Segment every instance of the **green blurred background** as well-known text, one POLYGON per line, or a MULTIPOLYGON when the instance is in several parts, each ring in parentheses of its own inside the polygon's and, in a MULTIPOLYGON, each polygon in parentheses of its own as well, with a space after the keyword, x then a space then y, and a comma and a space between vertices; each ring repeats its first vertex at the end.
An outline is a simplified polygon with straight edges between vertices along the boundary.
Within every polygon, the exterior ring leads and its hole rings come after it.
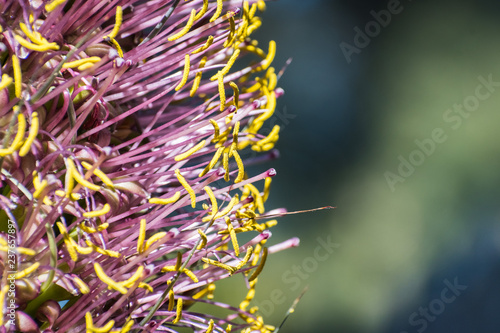
POLYGON ((290 211, 333 205, 335 210, 284 217, 273 231, 270 245, 294 236, 301 237, 300 247, 271 256, 257 288, 256 301, 270 324, 278 325, 293 301, 305 287, 310 288, 280 332, 500 332, 500 228, 498 199, 500 192, 500 149, 497 141, 499 128, 500 84, 500 3, 495 1, 368 1, 281 0, 268 2, 268 9, 263 15, 264 23, 257 37, 264 46, 271 39, 277 40, 278 52, 274 65, 278 70, 290 56, 293 60, 279 83, 286 93, 278 102, 276 123, 282 126, 278 148, 282 156, 278 160, 256 167, 252 173, 274 166, 278 171, 267 208, 287 207, 290 211), (351 55, 349 64, 340 46, 342 42, 355 46, 356 27, 364 31, 368 23, 371 30, 370 42, 351 55), (379 12, 390 8, 399 11, 377 32, 372 11, 379 12), (456 112, 453 105, 465 103, 471 111, 456 112), (426 142, 427 156, 414 141, 426 142), (430 143, 434 130, 439 132, 439 142, 430 143), (331 253, 317 247, 329 241, 331 253), (400 166, 402 160, 414 162, 411 168, 400 166), (478 77, 495 82, 486 87, 478 77), (478 91, 483 99, 473 97, 478 91))

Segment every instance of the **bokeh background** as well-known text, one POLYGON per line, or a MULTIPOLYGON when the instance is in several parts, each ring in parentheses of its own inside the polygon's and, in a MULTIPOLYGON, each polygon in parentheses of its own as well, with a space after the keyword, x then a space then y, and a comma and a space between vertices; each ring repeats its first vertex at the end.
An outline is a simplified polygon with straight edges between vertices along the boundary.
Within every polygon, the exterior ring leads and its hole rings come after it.
POLYGON ((400 1, 281 0, 268 3, 263 25, 257 36, 264 48, 270 39, 277 40, 278 52, 274 65, 278 70, 290 57, 294 60, 278 83, 287 92, 278 102, 276 123, 282 126, 279 145, 281 159, 256 167, 255 171, 275 167, 278 171, 267 208, 287 207, 290 211, 333 205, 337 209, 281 218, 273 233, 272 244, 297 235, 301 238, 301 246, 269 257, 266 269, 259 279, 256 300, 270 324, 279 325, 292 302, 307 285, 308 290, 280 332, 408 332, 500 332, 500 286, 500 146, 498 142, 500 122, 500 3, 496 1, 400 1), (370 41, 347 59, 340 46, 343 42, 355 46, 356 27, 363 31, 368 23, 372 30, 370 41), (389 22, 376 33, 372 11, 378 12, 396 7, 399 14, 392 14, 389 22), (427 154, 421 153, 416 141, 427 142, 427 154), (466 102, 473 111, 456 112, 466 102), (473 97, 477 92, 490 95, 480 100, 473 97), (411 158, 419 165, 400 166, 411 158), (433 131, 440 133, 432 148, 433 131), (330 253, 318 246, 327 243, 330 253), (486 86, 479 77, 493 82, 486 86))

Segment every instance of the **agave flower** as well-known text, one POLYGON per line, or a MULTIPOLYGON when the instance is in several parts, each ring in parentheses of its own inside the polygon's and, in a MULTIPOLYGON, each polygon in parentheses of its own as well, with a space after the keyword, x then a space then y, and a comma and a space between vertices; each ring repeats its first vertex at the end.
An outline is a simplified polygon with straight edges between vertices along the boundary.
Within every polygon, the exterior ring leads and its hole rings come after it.
POLYGON ((259 133, 264 123, 272 116, 282 90, 277 87, 278 76, 271 64, 277 47, 273 41, 262 50, 250 35, 262 24, 256 13, 265 9, 265 1, 151 0, 56 0, 52 1, 2 0, 0 6, 0 130, 0 273, 0 332, 83 332, 174 331, 181 326, 204 332, 256 331, 267 332, 273 330, 251 305, 259 275, 269 254, 299 244, 296 238, 267 248, 268 230, 278 222, 269 219, 284 213, 283 208, 265 213, 274 168, 254 176, 245 173, 245 165, 276 156, 273 149, 278 137, 279 125, 267 133, 259 133), (246 298, 230 305, 216 302, 215 282, 236 275, 243 275, 246 298), (190 311, 195 303, 206 303, 226 309, 229 314, 220 318, 212 314, 190 311), (253 234, 246 243, 237 242, 242 233, 253 234), (247 152, 262 152, 261 158, 247 152))

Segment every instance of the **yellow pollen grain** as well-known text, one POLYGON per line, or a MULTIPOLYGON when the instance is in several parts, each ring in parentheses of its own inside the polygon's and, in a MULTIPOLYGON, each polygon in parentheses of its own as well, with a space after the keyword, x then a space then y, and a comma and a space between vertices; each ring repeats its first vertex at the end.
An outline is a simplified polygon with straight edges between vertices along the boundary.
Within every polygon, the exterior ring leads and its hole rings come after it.
POLYGON ((63 68, 73 68, 78 67, 85 64, 90 63, 96 63, 100 61, 102 59, 101 58, 96 56, 92 56, 92 57, 85 58, 69 62, 67 62, 63 64, 63 68))
POLYGON ((74 275, 73 280, 77 286, 79 290, 82 294, 88 294, 90 291, 90 289, 86 283, 78 277, 74 275))
POLYGON ((118 283, 113 280, 105 273, 103 269, 99 263, 95 262, 94 265, 94 269, 98 278, 104 283, 108 285, 109 287, 118 291, 123 294, 127 294, 127 289, 118 283))
POLYGON ((179 32, 178 33, 173 35, 168 38, 168 41, 173 41, 178 39, 188 33, 192 26, 193 25, 196 14, 196 10, 194 9, 191 10, 190 16, 187 22, 185 27, 179 32))
POLYGON ((104 204, 103 208, 99 210, 91 211, 83 213, 83 217, 87 218, 91 218, 101 216, 107 214, 110 210, 111 207, 110 206, 107 202, 106 204, 104 204))
POLYGON ((226 270, 231 274, 233 274, 236 270, 236 268, 232 266, 221 263, 221 262, 206 258, 202 258, 202 261, 209 264, 226 270))
POLYGON ((213 22, 214 21, 219 17, 222 12, 223 6, 223 1, 221 0, 217 0, 217 6, 216 11, 212 17, 211 18, 209 22, 213 22))
POLYGON ((45 5, 45 9, 47 12, 51 12, 57 8, 59 6, 65 2, 67 1, 65 0, 55 0, 50 3, 45 5))
POLYGON ((19 156, 23 157, 24 156, 30 151, 31 146, 33 143, 37 135, 38 135, 39 125, 38 113, 37 112, 33 112, 32 116, 32 120, 27 140, 24 143, 21 148, 19 152, 19 156))
POLYGON ((174 324, 178 323, 182 318, 182 314, 183 302, 182 298, 180 298, 177 300, 176 315, 176 316, 172 322, 174 324))
POLYGON ((201 250, 202 249, 206 246, 207 242, 207 238, 206 234, 201 230, 203 229, 198 229, 198 232, 202 240, 202 242, 198 245, 197 250, 201 250))
POLYGON ((186 190, 190 196, 191 200, 191 204, 192 208, 195 208, 196 204, 196 196, 194 191, 189 184, 181 174, 179 169, 176 169, 175 172, 176 176, 178 180, 181 184, 186 190))
POLYGON ((16 55, 12 55, 12 62, 14 77, 15 91, 15 95, 18 99, 19 98, 21 97, 22 85, 22 76, 20 63, 19 59, 16 55))
MULTIPOLYGON (((193 97, 198 89, 201 81, 202 76, 202 72, 200 71, 196 73, 195 78, 193 82, 193 85, 190 91, 190 97, 193 97)), ((205 66, 207 59, 206 55, 205 57, 202 58, 199 65, 199 69, 203 68, 205 66)))
POLYGON ((183 153, 176 156, 175 156, 174 160, 176 161, 180 161, 185 159, 198 151, 203 148, 206 142, 206 140, 202 140, 201 142, 187 151, 183 153))
POLYGON ((211 202, 212 208, 211 213, 213 217, 217 212, 218 210, 218 204, 215 196, 213 192, 209 186, 205 186, 204 189, 209 197, 211 202))
POLYGON ((87 188, 92 190, 97 191, 101 188, 100 187, 88 181, 78 172, 74 163, 72 159, 69 158, 65 161, 67 161, 67 168, 71 175, 78 183, 87 188))
POLYGON ((141 219, 140 222, 140 227, 138 239, 137 244, 137 252, 140 253, 144 252, 144 243, 146 235, 146 219, 141 219))
POLYGON ((17 42, 24 47, 31 50, 39 52, 45 52, 51 50, 59 50, 59 47, 55 42, 42 44, 43 45, 34 44, 26 40, 20 36, 19 35, 15 35, 14 37, 17 42))
POLYGON ((233 156, 237 164, 238 168, 238 173, 236 178, 234 182, 237 183, 238 183, 243 180, 244 174, 244 165, 242 160, 239 154, 236 150, 233 150, 233 156))
POLYGON ((11 83, 12 85, 13 80, 9 75, 5 74, 3 74, 0 83, 0 90, 7 88, 11 83))
POLYGON ((122 17, 123 11, 121 6, 117 6, 116 11, 115 25, 114 25, 113 29, 109 35, 107 35, 107 37, 112 38, 116 38, 117 36, 122 23, 122 17))
POLYGON ((27 268, 14 274, 14 278, 16 279, 20 279, 25 277, 37 270, 40 265, 40 264, 38 261, 27 268))
POLYGON ((233 90, 233 94, 234 98, 233 99, 234 104, 238 109, 239 101, 239 89, 236 83, 232 81, 228 83, 229 84, 233 90))
POLYGON ((200 10, 196 15, 194 19, 195 21, 200 19, 206 13, 208 9, 208 0, 203 0, 203 4, 201 9, 200 10))
MULTIPOLYGON (((96 167, 93 171, 93 174, 102 180, 103 183, 112 189, 114 189, 114 185, 113 183, 107 175, 101 170, 97 168, 96 167)), ((82 161, 81 164, 85 169, 90 170, 92 167, 92 165, 84 161, 82 161)))
POLYGON ((177 91, 181 89, 186 83, 189 75, 190 69, 190 59, 189 54, 186 54, 185 56, 185 60, 182 78, 178 85, 175 87, 175 91, 177 91))
POLYGON ((158 232, 151 236, 146 242, 144 249, 145 251, 149 249, 150 246, 161 239, 167 235, 167 233, 165 232, 158 232))
POLYGON ((236 49, 231 56, 224 68, 221 70, 215 75, 210 78, 211 81, 215 81, 219 76, 223 76, 227 74, 230 70, 231 68, 234 64, 236 60, 240 53, 240 49, 236 49))

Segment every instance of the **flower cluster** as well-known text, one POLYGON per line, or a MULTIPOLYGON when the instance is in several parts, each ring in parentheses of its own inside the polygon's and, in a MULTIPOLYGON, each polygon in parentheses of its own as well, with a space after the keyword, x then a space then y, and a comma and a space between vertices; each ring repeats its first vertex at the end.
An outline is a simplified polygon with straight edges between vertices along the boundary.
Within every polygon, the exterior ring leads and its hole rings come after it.
POLYGON ((256 12, 265 10, 265 1, 210 0, 51 0, 4 0, 0 6, 0 275, 0 332, 85 332, 173 331, 182 326, 199 332, 274 331, 251 305, 259 275, 269 254, 299 244, 296 238, 267 248, 268 230, 285 210, 265 211, 274 169, 249 177, 244 165, 277 156, 273 149, 279 134, 279 125, 263 134, 263 124, 273 116, 277 98, 284 92, 276 86, 279 76, 271 65, 277 48, 273 40, 262 50, 250 35, 262 24, 256 12), (246 298, 234 306, 215 301, 216 281, 238 274, 243 276, 247 290, 246 298), (194 304, 202 302, 226 309, 230 313, 224 317, 190 311, 194 304), (244 244, 237 240, 241 233, 249 233, 244 244))

